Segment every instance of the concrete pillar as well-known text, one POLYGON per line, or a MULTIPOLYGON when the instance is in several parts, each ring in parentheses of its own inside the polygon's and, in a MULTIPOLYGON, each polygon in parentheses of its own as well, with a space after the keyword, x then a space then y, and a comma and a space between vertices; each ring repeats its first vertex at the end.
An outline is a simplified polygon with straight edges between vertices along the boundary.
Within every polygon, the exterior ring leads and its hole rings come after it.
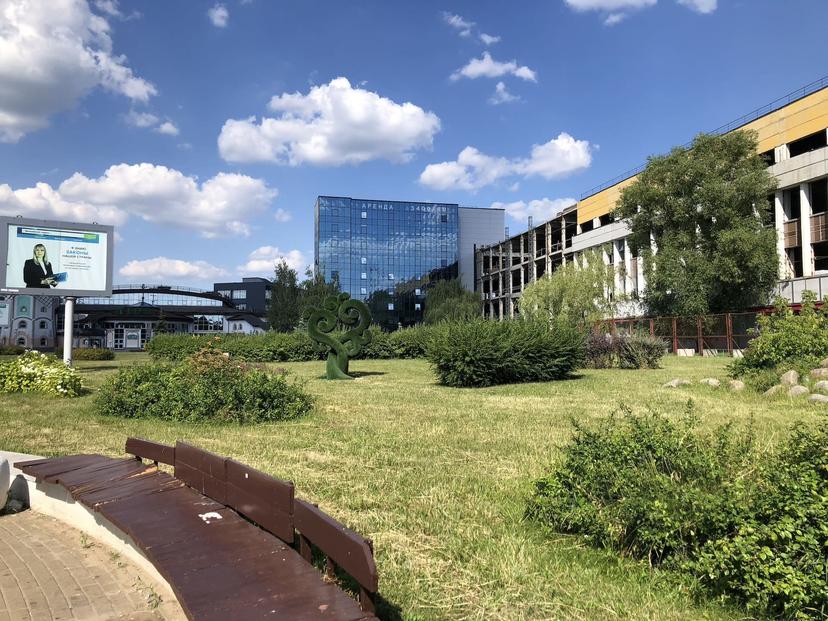
POLYGON ((774 222, 777 238, 777 251, 779 262, 778 275, 780 279, 787 279, 793 277, 785 248, 784 231, 785 216, 783 198, 783 191, 777 190, 774 196, 774 222))
POLYGON ((790 158, 789 151, 787 143, 779 146, 774 149, 774 158, 777 163, 786 160, 790 158))
POLYGON ((802 252, 802 268, 804 277, 812 276, 814 272, 814 256, 811 241, 811 217, 812 213, 810 195, 810 187, 808 183, 804 183, 799 186, 801 211, 800 218, 800 241, 802 252))
POLYGON ((615 240, 612 243, 613 262, 614 270, 614 279, 616 291, 622 292, 622 294, 626 292, 624 275, 625 271, 625 263, 618 249, 619 245, 619 241, 623 244, 623 240, 615 240))
POLYGON ((624 284, 624 292, 627 294, 633 294, 633 276, 631 272, 632 268, 631 255, 628 239, 624 238, 622 242, 624 249, 624 271, 625 275, 624 284))

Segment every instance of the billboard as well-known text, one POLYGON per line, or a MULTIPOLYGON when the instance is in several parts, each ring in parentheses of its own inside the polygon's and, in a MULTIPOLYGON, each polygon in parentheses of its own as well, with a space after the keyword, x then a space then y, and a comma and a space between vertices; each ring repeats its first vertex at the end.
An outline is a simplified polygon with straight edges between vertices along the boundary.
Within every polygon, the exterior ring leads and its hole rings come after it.
POLYGON ((5 257, 5 269, 0 263, 0 293, 65 296, 112 295, 112 266, 114 226, 37 220, 21 218, 0 217, 0 257, 5 257))

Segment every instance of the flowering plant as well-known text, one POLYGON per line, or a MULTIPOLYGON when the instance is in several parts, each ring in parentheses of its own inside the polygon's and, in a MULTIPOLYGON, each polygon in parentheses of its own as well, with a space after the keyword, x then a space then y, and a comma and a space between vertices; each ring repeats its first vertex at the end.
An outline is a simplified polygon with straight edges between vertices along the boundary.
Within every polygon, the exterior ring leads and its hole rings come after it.
POLYGON ((83 389, 81 378, 77 371, 53 356, 31 350, 13 360, 0 364, 0 393, 25 392, 43 392, 57 396, 66 397, 75 397, 80 395, 83 389))

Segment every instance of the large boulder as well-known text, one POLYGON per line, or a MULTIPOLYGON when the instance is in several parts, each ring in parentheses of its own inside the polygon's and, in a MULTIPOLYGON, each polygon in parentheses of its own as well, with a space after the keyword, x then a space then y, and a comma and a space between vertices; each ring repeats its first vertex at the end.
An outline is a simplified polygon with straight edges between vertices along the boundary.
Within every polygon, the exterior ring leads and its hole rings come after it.
POLYGON ((828 358, 827 358, 821 361, 820 365, 823 368, 828 368, 828 358))
POLYGON ((808 401, 811 402, 824 404, 828 404, 828 396, 820 394, 813 394, 808 397, 808 401))
POLYGON ((789 370, 780 377, 780 384, 788 386, 794 386, 798 384, 799 380, 799 373, 794 370, 789 370))
POLYGON ((764 392, 763 395, 767 397, 773 396, 785 389, 785 386, 779 384, 773 386, 764 392))
POLYGON ((718 379, 714 378, 706 378, 699 380, 699 383, 707 385, 712 387, 717 388, 720 386, 720 382, 718 379))
POLYGON ((668 382, 663 385, 664 388, 678 388, 679 386, 691 384, 691 381, 684 379, 676 378, 668 382))
POLYGON ((822 392, 828 392, 828 380, 823 380, 816 382, 814 385, 814 390, 822 392))
POLYGON ((739 392, 745 390, 745 383, 740 380, 733 379, 729 381, 729 389, 732 391, 739 392))
POLYGON ((8 494, 11 482, 11 475, 10 466, 8 460, 0 456, 0 512, 2 512, 3 507, 5 507, 8 498, 8 494))
POLYGON ((789 397, 797 397, 806 395, 810 392, 808 388, 804 386, 800 385, 796 385, 789 388, 787 393, 789 397))
POLYGON ((828 368, 816 368, 818 369, 813 369, 810 373, 811 378, 818 380, 824 380, 828 379, 828 368))

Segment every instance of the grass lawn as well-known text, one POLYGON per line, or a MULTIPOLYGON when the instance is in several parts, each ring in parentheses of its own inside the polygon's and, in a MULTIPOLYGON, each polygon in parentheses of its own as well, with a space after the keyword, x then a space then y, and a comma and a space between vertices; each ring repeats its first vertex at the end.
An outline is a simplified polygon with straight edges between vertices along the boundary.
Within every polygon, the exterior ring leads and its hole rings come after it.
MULTIPOLYGON (((92 396, 65 400, 28 395, 0 395, 0 449, 48 455, 94 452, 120 456, 128 434, 166 442, 182 439, 295 482, 298 496, 317 502, 321 508, 375 542, 381 594, 388 602, 384 617, 408 619, 745 619, 745 614, 707 602, 693 602, 677 584, 635 562, 617 558, 611 553, 587 548, 574 536, 543 537, 534 524, 521 521, 531 482, 546 471, 571 433, 570 417, 582 420, 604 416, 623 403, 638 411, 649 407, 668 414, 679 413, 692 398, 705 426, 730 421, 746 424, 753 417, 761 443, 775 445, 794 419, 815 422, 827 411, 801 400, 769 399, 748 391, 740 395, 695 384, 671 391, 660 386, 674 377, 725 379, 726 359, 666 358, 660 371, 584 370, 575 380, 480 389, 456 389, 437 386, 426 361, 355 361, 350 368, 361 376, 353 382, 323 381, 324 362, 279 364, 305 379, 318 400, 316 411, 302 420, 255 426, 195 426, 157 421, 129 421, 96 416, 92 396)), ((94 388, 119 366, 144 359, 144 354, 122 354, 113 362, 77 362, 87 385, 94 388)))

